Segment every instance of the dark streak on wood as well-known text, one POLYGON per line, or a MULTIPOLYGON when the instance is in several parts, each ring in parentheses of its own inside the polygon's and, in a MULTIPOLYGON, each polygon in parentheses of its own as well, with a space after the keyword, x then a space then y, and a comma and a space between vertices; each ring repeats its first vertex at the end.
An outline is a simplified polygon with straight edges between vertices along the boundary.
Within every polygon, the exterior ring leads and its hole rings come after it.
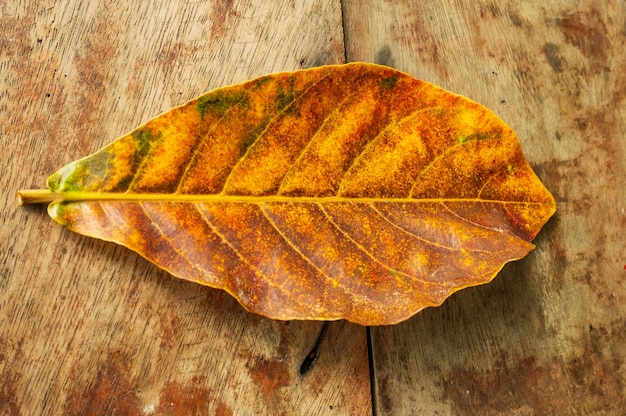
POLYGON ((304 375, 310 371, 316 359, 318 358, 319 354, 320 345, 323 340, 328 326, 328 322, 324 322, 320 331, 320 333, 314 345, 310 351, 305 357, 300 366, 299 372, 302 377, 304 375))

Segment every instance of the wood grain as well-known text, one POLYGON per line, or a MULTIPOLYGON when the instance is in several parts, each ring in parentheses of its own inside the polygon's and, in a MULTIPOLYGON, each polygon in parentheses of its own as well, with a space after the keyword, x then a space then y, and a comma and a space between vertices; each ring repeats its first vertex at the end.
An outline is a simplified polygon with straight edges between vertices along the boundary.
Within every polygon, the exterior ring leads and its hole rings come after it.
POLYGON ((289 1, 136 2, 119 1, 5 2, 0 7, 0 119, 2 148, 0 261, 0 414, 186 414, 325 414, 369 414, 371 409, 365 328, 340 322, 330 324, 318 351, 319 357, 309 372, 300 376, 300 365, 317 340, 322 324, 314 322, 274 322, 249 314, 225 293, 177 280, 122 247, 75 235, 52 223, 42 207, 17 207, 15 190, 43 186, 47 176, 63 165, 96 150, 149 119, 208 90, 275 71, 342 62, 344 54, 339 2, 289 1))
POLYGON ((618 1, 492 2, 388 1, 356 0, 343 3, 347 59, 373 61, 392 66, 486 104, 512 126, 519 136, 528 159, 557 200, 557 213, 536 239, 537 248, 526 259, 506 267, 492 284, 459 292, 439 308, 427 310, 399 326, 372 328, 376 415, 440 414, 523 415, 542 414, 621 414, 626 406, 626 253, 626 192, 626 3, 618 1))

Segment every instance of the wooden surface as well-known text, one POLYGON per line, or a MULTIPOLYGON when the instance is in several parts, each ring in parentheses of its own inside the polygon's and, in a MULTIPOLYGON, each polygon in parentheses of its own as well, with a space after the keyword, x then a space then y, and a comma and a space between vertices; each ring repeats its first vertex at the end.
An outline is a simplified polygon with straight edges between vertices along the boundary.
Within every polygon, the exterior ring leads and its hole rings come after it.
POLYGON ((342 322, 331 324, 319 348, 320 357, 303 377, 299 367, 319 337, 322 324, 314 322, 274 322, 247 313, 225 293, 174 279, 125 248, 75 235, 47 219, 44 207, 16 207, 15 192, 18 188, 42 187, 47 176, 68 162, 91 153, 159 113, 211 89, 275 71, 344 61, 340 3, 309 1, 290 2, 217 1, 213 2, 60 1, 17 3, 1 6, 2 147, 2 205, 0 307, 0 414, 218 414, 222 415, 307 413, 366 414, 371 411, 366 329, 342 322))
POLYGON ((491 284, 457 293, 439 308, 427 310, 401 325, 372 329, 375 390, 374 403, 379 414, 447 414, 508 415, 623 414, 626 406, 626 1, 538 1, 420 2, 360 0, 351 2, 344 11, 347 60, 373 60, 393 66, 486 104, 514 128, 521 140, 527 158, 557 200, 557 213, 535 240, 538 248, 523 260, 507 266, 491 284))
POLYGON ((626 406, 626 70, 626 4, 622 1, 399 1, 353 0, 164 2, 110 1, 10 1, 0 4, 0 164, 0 415, 53 414, 380 414, 501 415, 620 414, 626 406), (68 162, 92 152, 157 114, 215 87, 271 72, 345 61, 368 60, 389 65, 486 104, 514 128, 520 138, 528 160, 557 199, 557 213, 535 240, 538 248, 525 259, 505 267, 492 284, 459 292, 438 308, 428 309, 398 326, 371 328, 372 397, 365 328, 343 322, 330 323, 319 349, 319 358, 303 377, 299 366, 319 337, 320 322, 274 322, 246 313, 224 293, 175 279, 124 248, 76 235, 51 222, 43 207, 17 207, 15 190, 43 186, 46 177, 68 162))

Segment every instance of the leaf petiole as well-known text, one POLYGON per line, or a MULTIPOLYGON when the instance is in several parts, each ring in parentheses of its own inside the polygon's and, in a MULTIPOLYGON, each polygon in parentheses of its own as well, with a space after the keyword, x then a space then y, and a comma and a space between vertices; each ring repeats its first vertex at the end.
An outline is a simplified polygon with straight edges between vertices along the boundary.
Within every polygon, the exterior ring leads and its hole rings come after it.
POLYGON ((18 201, 20 205, 31 204, 41 204, 61 201, 64 199, 63 195, 53 192, 47 189, 32 189, 28 190, 21 190, 17 191, 18 201))

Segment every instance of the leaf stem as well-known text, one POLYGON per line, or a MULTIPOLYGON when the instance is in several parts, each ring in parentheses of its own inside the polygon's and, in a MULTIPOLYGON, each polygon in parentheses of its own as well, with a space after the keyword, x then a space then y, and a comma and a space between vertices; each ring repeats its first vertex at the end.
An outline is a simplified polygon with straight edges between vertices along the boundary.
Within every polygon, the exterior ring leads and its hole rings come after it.
POLYGON ((17 191, 18 201, 20 205, 31 204, 38 204, 49 203, 62 200, 63 198, 62 196, 47 189, 32 189, 28 190, 21 190, 17 191))

